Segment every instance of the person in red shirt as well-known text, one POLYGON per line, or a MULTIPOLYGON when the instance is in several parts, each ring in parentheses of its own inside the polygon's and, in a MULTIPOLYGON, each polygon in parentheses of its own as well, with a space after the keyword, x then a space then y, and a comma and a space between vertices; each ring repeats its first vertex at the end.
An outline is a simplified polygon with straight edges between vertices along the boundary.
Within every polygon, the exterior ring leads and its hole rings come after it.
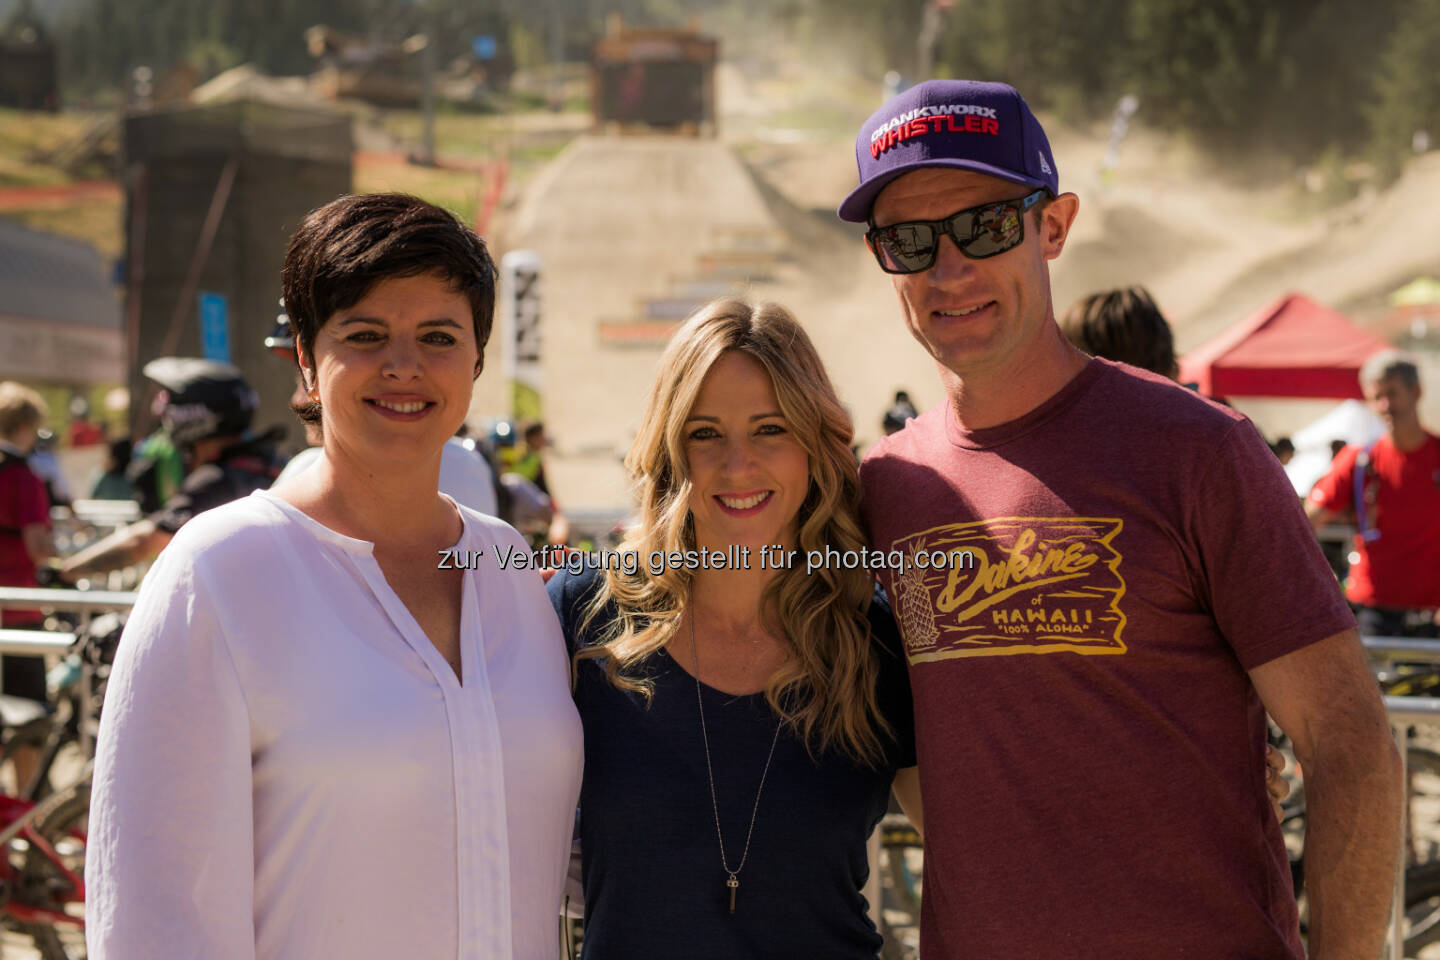
MULTIPOLYGON (((44 483, 28 466, 27 459, 33 449, 46 414, 45 404, 38 394, 14 382, 0 383, 0 586, 37 587, 36 568, 54 554, 49 516, 50 504, 44 483)), ((0 624, 6 627, 28 626, 42 621, 39 611, 7 610, 0 614, 0 624)), ((11 658, 5 657, 4 688, 7 695, 12 690, 11 658)), ((43 669, 41 673, 40 700, 44 696, 43 669)))
MULTIPOLYGON (((44 481, 31 470, 26 460, 34 447, 47 411, 43 400, 37 393, 14 382, 0 383, 0 586, 38 587, 36 568, 54 555, 49 515, 50 503, 44 481)), ((3 672, 3 694, 39 701, 46 700, 45 669, 43 658, 5 655, 0 662, 3 672)), ((19 784, 29 784, 39 760, 38 747, 17 745, 9 751, 19 784)), ((0 627, 39 629, 44 621, 40 610, 0 610, 0 627)))
POLYGON ((1338 518, 1353 518, 1358 530, 1354 542, 1358 559, 1351 567, 1346 596, 1354 606, 1362 634, 1384 636, 1440 637, 1440 438, 1422 428, 1418 411, 1421 388, 1416 364, 1397 351, 1384 351, 1367 360, 1359 377, 1368 403, 1386 423, 1387 433, 1369 447, 1347 446, 1333 459, 1331 471, 1314 485, 1306 501, 1306 511, 1316 529, 1338 518))

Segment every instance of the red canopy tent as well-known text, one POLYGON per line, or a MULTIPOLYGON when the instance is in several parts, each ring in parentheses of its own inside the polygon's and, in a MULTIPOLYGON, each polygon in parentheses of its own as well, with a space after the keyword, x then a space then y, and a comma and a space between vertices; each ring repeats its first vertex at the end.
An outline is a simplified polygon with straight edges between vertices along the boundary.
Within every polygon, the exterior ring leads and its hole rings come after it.
POLYGON ((1360 367, 1369 356, 1392 345, 1353 325, 1345 316, 1299 294, 1287 294, 1181 359, 1181 382, 1198 384, 1200 393, 1210 396, 1363 399, 1357 378, 1360 367))

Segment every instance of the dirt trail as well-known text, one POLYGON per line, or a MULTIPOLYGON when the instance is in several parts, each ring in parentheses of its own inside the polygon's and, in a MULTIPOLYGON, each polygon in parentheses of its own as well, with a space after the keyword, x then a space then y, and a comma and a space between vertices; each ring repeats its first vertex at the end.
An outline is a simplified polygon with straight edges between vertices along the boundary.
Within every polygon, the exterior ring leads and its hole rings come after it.
MULTIPOLYGON (((907 389, 922 408, 940 399, 932 363, 904 330, 888 280, 874 265, 855 227, 840 223, 832 212, 855 181, 850 121, 842 119, 826 129, 786 129, 769 118, 804 115, 772 87, 750 88, 735 71, 721 70, 726 140, 581 137, 529 186, 507 232, 507 247, 536 249, 546 258, 545 361, 547 419, 557 441, 551 474, 563 501, 577 507, 623 507, 628 495, 619 462, 633 434, 664 338, 656 333, 708 297, 729 290, 791 306, 811 332, 841 396, 852 409, 862 446, 878 438, 879 419, 896 389, 907 389)), ((1106 130, 1078 130, 1050 122, 1062 187, 1081 196, 1081 213, 1064 254, 1052 267, 1056 311, 1092 290, 1128 283, 1147 284, 1172 320, 1182 351, 1198 345, 1273 298, 1295 288, 1367 321, 1381 311, 1384 293, 1420 273, 1440 271, 1440 220, 1416 212, 1440 207, 1440 154, 1417 161, 1399 185, 1369 202, 1307 219, 1289 214, 1294 198, 1288 186, 1245 188, 1218 180, 1175 143, 1136 124, 1110 177, 1100 175, 1106 130)), ((1310 416, 1309 407, 1257 405, 1256 419, 1292 429, 1310 416)), ((1432 390, 1431 423, 1440 423, 1439 388, 1432 390)), ((845 106, 862 117, 874 103, 845 106)))

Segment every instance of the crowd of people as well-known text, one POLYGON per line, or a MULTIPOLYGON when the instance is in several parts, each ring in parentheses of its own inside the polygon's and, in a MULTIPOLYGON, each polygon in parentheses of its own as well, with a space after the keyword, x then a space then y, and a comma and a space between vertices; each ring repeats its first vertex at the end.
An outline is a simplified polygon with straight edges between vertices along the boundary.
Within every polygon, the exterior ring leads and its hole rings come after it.
MULTIPOLYGON (((885 103, 856 135, 857 186, 841 205, 894 285, 903 328, 936 363, 944 400, 923 413, 901 391, 858 470, 851 423, 802 324, 782 306, 719 300, 686 321, 663 353, 627 463, 639 504, 619 552, 790 557, 790 562, 537 571, 500 562, 533 545, 492 515, 515 498, 496 475, 516 476, 545 495, 543 425, 503 458, 458 439, 493 322, 496 272, 483 240, 439 207, 396 193, 342 198, 311 213, 292 239, 283 274, 285 316, 266 342, 296 368, 295 407, 313 447, 283 469, 250 429, 255 399, 235 369, 169 357, 145 368, 163 388, 162 432, 189 469, 143 520, 62 564, 67 578, 153 557, 115 662, 98 744, 86 879, 89 952, 93 958, 387 956, 553 958, 573 833, 579 840, 586 958, 875 958, 882 944, 865 904, 866 844, 893 793, 925 839, 921 950, 924 957, 1306 957, 1285 848, 1270 801, 1285 792, 1266 744, 1266 714, 1287 733, 1306 774, 1309 957, 1374 956, 1387 924, 1400 831, 1400 763, 1358 633, 1433 626, 1440 603, 1440 441, 1419 425, 1417 368, 1399 356, 1376 358, 1361 377, 1389 432, 1375 445, 1342 454, 1302 507, 1272 452, 1247 418, 1180 385, 1172 332, 1152 297, 1140 287, 1097 293, 1056 317, 1048 274, 1081 210, 1078 196, 1063 191, 1044 130, 1018 92, 1002 83, 926 81, 885 103), (947 567, 801 569, 797 553, 866 550, 951 559, 947 567), (1349 513, 1360 530, 1347 603, 1311 528, 1349 513)), ((49 555, 47 510, 34 486, 0 505, 0 534, 22 544, 0 552, 0 576, 20 577, 49 555)), ((44 408, 0 385, 0 492, 9 498, 44 408)))

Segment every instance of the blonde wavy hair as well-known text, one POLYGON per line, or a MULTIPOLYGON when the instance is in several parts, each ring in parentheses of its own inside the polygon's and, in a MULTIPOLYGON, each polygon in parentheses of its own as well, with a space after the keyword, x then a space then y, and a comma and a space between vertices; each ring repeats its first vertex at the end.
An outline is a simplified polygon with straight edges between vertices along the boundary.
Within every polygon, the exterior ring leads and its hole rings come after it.
MULTIPOLYGON (((859 490, 850 419, 838 399, 813 344, 790 312, 776 304, 718 299, 696 313, 674 335, 661 358, 640 429, 624 463, 638 490, 639 517, 618 549, 637 552, 639 558, 697 548, 688 510, 692 487, 685 455, 686 423, 708 371, 725 352, 738 351, 757 361, 768 373, 789 431, 809 456, 810 487, 799 511, 796 549, 803 553, 829 546, 842 552, 866 547, 858 519, 859 490)), ((808 574, 803 566, 791 566, 769 582, 762 598, 762 620, 781 624, 788 662, 769 679, 765 693, 768 703, 814 753, 836 745, 859 761, 878 767, 883 757, 881 734, 890 732, 875 703, 877 668, 866 611, 874 588, 870 572, 824 567, 808 574)), ((638 668, 676 635, 692 585, 692 572, 668 567, 653 576, 642 562, 634 576, 609 568, 581 623, 581 631, 612 605, 616 614, 596 644, 578 650, 575 659, 603 658, 607 677, 617 687, 651 697, 654 685, 638 668)))

